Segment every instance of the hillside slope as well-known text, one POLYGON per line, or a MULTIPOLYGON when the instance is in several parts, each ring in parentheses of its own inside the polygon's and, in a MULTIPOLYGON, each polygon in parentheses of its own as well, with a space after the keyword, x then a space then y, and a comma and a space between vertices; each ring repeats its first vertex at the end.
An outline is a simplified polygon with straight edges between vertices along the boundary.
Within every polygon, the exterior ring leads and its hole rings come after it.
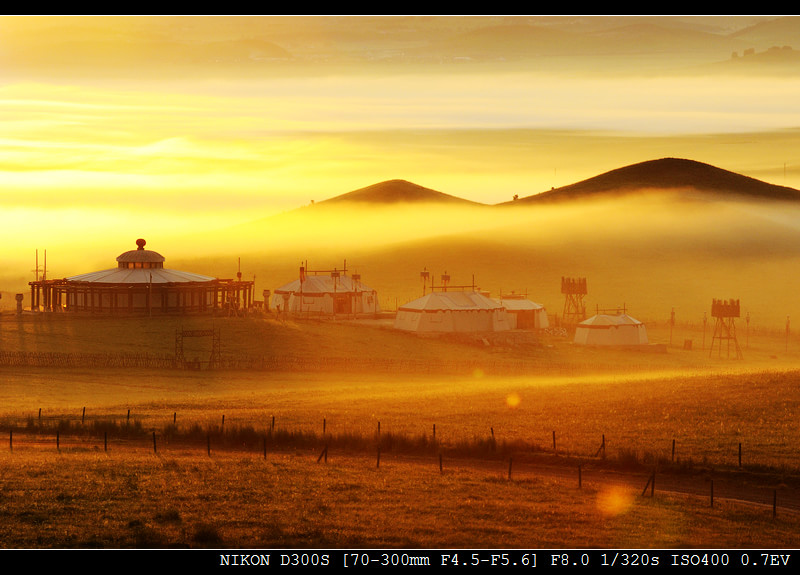
POLYGON ((613 170, 580 182, 538 194, 521 198, 513 202, 506 202, 500 205, 572 200, 600 195, 621 194, 644 190, 694 190, 714 195, 739 199, 746 198, 796 201, 800 199, 800 191, 792 188, 771 184, 693 160, 674 158, 663 158, 639 163, 613 170))
POLYGON ((406 202, 416 203, 425 202, 476 205, 476 203, 468 200, 430 189, 401 179, 394 179, 375 184, 319 202, 319 205, 341 204, 347 202, 387 204, 406 202))

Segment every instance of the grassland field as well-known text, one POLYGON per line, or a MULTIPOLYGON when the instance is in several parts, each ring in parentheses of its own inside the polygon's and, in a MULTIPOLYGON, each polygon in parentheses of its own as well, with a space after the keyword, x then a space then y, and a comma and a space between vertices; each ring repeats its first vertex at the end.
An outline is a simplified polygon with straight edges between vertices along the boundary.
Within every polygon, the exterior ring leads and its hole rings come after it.
MULTIPOLYGON (((272 318, 90 318, 4 315, 0 321, 1 351, 174 354, 176 329, 212 326, 219 330, 223 356, 254 355, 296 358, 293 371, 1 367, 0 428, 13 433, 14 445, 1 455, 0 492, 2 547, 548 547, 797 547, 798 515, 784 506, 774 519, 769 510, 770 494, 778 491, 782 502, 795 499, 800 473, 800 431, 798 427, 798 344, 780 333, 739 329, 743 360, 710 351, 711 333, 692 326, 647 325, 651 341, 664 345, 650 352, 578 348, 562 337, 436 338, 399 333, 380 321, 283 321, 272 318), (643 482, 655 465, 662 473, 691 477, 699 486, 697 493, 675 491, 642 498, 643 482), (710 477, 727 478, 758 493, 750 504, 721 492, 713 509, 705 492, 710 477), (615 468, 640 476, 634 486, 605 481, 615 468), (578 490, 574 474, 578 464, 584 465, 585 484, 578 490), (545 475, 543 469, 559 462, 568 472, 545 475), (328 464, 316 463, 325 444, 330 446, 328 464), (132 423, 135 439, 115 433, 132 423), (101 430, 110 430, 110 449, 104 450, 101 430), (512 482, 505 475, 511 458, 516 463, 512 482), (441 474, 435 458, 442 453, 446 471, 441 474), (62 446, 56 451, 53 435, 60 430, 62 446), (605 437, 605 461, 596 456, 605 437), (381 445, 380 466, 376 465, 376 445, 381 445)), ((206 354, 208 342, 196 341, 194 353, 206 354)))

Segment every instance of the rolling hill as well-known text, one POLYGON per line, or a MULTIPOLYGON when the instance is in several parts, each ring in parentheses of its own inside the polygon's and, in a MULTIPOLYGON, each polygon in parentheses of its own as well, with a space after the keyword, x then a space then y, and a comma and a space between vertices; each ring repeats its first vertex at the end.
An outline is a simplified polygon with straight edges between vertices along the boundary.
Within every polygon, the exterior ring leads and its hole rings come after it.
POLYGON ((340 205, 347 202, 358 203, 375 203, 379 204, 408 203, 417 203, 426 202, 452 204, 476 204, 475 202, 433 190, 401 179, 394 179, 382 182, 347 193, 322 201, 317 205, 340 205))
POLYGON ((613 170, 586 180, 538 194, 521 198, 513 202, 507 202, 502 205, 574 200, 605 195, 616 195, 646 190, 690 190, 702 192, 709 197, 739 199, 747 198, 769 200, 784 200, 795 201, 800 200, 800 191, 792 188, 771 184, 693 160, 674 158, 665 158, 638 163, 613 170))
MULTIPOLYGON (((701 192, 710 198, 725 199, 751 199, 796 201, 800 200, 800 190, 772 184, 694 160, 675 158, 663 158, 638 163, 616 169, 576 183, 495 205, 501 206, 522 205, 540 202, 553 202, 614 196, 637 192, 656 191, 684 191, 701 192)), ((485 205, 418 185, 400 178, 382 182, 318 202, 315 206, 326 205, 342 206, 348 203, 371 204, 379 205, 423 202, 454 205, 475 206, 485 205)))

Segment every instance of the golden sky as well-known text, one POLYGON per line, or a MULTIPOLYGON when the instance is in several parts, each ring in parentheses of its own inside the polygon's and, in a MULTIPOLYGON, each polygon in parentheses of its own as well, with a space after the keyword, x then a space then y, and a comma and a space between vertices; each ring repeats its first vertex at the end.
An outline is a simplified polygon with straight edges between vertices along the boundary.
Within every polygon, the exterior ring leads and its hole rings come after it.
MULTIPOLYGON (((27 271, 34 250, 114 245, 113 254, 128 248, 138 236, 165 240, 190 232, 218 229, 279 213, 396 177, 460 197, 492 204, 566 185, 631 163, 669 156, 695 159, 777 184, 799 187, 798 128, 800 121, 800 76, 764 77, 678 74, 609 74, 487 64, 470 68, 368 68, 358 65, 314 68, 315 72, 287 73, 290 63, 277 72, 227 73, 225 66, 192 64, 192 74, 165 74, 114 67, 116 44, 97 44, 105 59, 94 70, 79 53, 71 60, 67 48, 52 70, 30 61, 30 46, 54 50, 44 24, 75 33, 94 19, 68 18, 44 21, 3 18, 0 27, 0 57, 6 65, 0 88, 0 225, 4 256, 27 271)), ((224 20, 226 32, 231 38, 237 24, 224 20)), ((303 19, 292 22, 302 30, 303 19)))

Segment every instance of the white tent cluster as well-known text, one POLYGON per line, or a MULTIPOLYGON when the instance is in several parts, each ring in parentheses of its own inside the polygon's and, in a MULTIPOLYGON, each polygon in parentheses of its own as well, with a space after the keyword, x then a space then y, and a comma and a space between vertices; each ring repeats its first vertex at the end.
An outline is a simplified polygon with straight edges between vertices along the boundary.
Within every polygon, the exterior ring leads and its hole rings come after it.
POLYGON ((475 289, 462 291, 433 291, 398 308, 394 324, 395 329, 417 332, 471 333, 476 332, 498 332, 516 329, 542 329, 549 326, 546 310, 543 306, 519 295, 512 295, 494 299, 475 289))
MULTIPOLYGON (((550 328, 550 323, 544 306, 514 292, 493 299, 473 285, 454 289, 448 286, 432 287, 430 292, 399 307, 394 320, 394 327, 400 330, 422 333, 482 333, 515 330, 538 330, 550 328)), ((376 291, 361 282, 359 274, 347 275, 346 266, 343 271, 311 272, 301 266, 299 277, 275 290, 272 296, 272 307, 280 313, 307 315, 354 316, 380 313, 380 308, 376 291)), ((599 313, 577 324, 573 342, 578 345, 593 346, 648 346, 649 342, 645 325, 622 310, 611 313, 599 313)))

